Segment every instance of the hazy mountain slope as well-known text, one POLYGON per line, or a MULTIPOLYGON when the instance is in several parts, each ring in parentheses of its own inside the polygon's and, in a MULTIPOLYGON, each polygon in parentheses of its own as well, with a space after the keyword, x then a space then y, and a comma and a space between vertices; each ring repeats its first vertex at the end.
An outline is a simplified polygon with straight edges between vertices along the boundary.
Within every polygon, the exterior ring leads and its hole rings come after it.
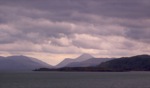
POLYGON ((0 71, 19 71, 23 70, 21 71, 28 70, 33 70, 39 68, 45 67, 48 68, 53 67, 48 64, 41 61, 37 59, 24 56, 11 56, 9 57, 5 57, 1 59, 0 60, 0 71))
POLYGON ((70 63, 75 62, 79 62, 87 60, 91 58, 92 58, 94 57, 89 54, 82 54, 82 55, 74 59, 68 59, 70 58, 65 59, 57 65, 55 67, 59 68, 60 67, 64 67, 70 63))
POLYGON ((74 62, 79 62, 83 61, 93 58, 95 58, 91 55, 86 53, 84 54, 83 54, 78 57, 74 59, 74 62))
POLYGON ((55 66, 57 68, 66 66, 68 63, 72 63, 73 61, 73 59, 67 58, 65 59, 55 66))
POLYGON ((37 59, 29 57, 31 58, 29 59, 36 63, 39 63, 42 67, 42 65, 44 66, 51 67, 49 68, 54 67, 52 65, 48 64, 47 63, 37 59))
POLYGON ((67 65, 65 66, 68 67, 83 67, 94 66, 98 65, 103 62, 110 60, 112 59, 109 58, 93 58, 80 62, 74 62, 70 63, 67 65))

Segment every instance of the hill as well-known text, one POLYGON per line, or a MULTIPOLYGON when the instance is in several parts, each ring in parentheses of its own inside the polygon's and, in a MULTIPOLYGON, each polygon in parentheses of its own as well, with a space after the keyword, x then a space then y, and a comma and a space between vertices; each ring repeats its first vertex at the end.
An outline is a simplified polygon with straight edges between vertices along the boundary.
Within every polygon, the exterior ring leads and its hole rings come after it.
POLYGON ((37 59, 25 56, 10 56, 8 57, 0 57, 0 71, 30 71, 34 69, 46 67, 46 68, 50 68, 53 67, 48 64, 37 59))
POLYGON ((138 56, 129 57, 125 57, 111 60, 103 63, 98 66, 98 67, 107 68, 108 68, 115 71, 150 71, 150 55, 136 55, 138 56))

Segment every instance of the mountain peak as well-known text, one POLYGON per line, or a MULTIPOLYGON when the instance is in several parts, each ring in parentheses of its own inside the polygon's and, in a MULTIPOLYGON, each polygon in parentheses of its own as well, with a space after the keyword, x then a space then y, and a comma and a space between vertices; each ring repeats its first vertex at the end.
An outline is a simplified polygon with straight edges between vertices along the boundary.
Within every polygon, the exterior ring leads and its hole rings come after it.
POLYGON ((83 53, 83 54, 79 56, 81 57, 93 57, 93 56, 87 53, 83 53))
POLYGON ((85 53, 81 55, 75 59, 77 63, 78 62, 86 60, 93 58, 94 58, 92 55, 85 53))
POLYGON ((87 60, 93 58, 93 56, 89 54, 85 53, 81 55, 80 56, 74 59, 67 58, 62 61, 58 64, 57 63, 56 67, 64 67, 73 62, 79 62, 87 60))

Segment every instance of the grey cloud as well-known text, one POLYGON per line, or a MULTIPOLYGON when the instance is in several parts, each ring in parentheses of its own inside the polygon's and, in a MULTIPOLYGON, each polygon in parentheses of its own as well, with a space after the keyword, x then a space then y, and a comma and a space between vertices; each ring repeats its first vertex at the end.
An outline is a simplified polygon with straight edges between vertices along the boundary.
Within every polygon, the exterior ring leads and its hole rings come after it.
MULTIPOLYGON (((142 43, 150 43, 150 35, 149 37, 150 31, 149 32, 150 27, 149 24, 150 14, 149 10, 150 6, 150 0, 62 0, 43 0, 45 1, 39 0, 12 0, 14 1, 8 0, 0 0, 0 45, 9 45, 13 47, 13 44, 15 44, 16 51, 24 51, 22 50, 29 51, 40 51, 54 53, 75 53, 80 52, 85 48, 84 52, 89 49, 99 50, 111 50, 107 52, 113 52, 112 47, 119 55, 119 51, 122 55, 124 53, 124 49, 127 50, 134 49, 138 49, 138 46, 142 46, 142 43), (34 48, 30 49, 22 48, 24 43, 28 45, 24 47, 32 46, 34 48), (133 46, 139 42, 139 40, 141 44, 137 45, 137 47, 133 46), (51 41, 51 45, 47 44, 51 41), (4 24, 7 27, 3 27, 4 24), (113 35, 115 38, 113 39, 113 35), (68 48, 67 50, 64 48, 68 48), (25 41, 22 43, 20 42, 25 41), (17 45, 21 44, 20 46, 17 45)), ((15 51, 15 49, 9 48, 8 51, 15 51)), ((7 49, 2 49, 7 51, 7 49)))
POLYGON ((138 29, 127 29, 126 33, 126 37, 129 38, 139 41, 147 43, 150 43, 150 30, 148 29, 140 29, 136 28, 138 29))
MULTIPOLYGON (((50 13, 53 13, 50 15, 54 15, 53 16, 49 18, 57 20, 66 19, 71 18, 73 12, 76 12, 88 14, 95 14, 109 17, 113 17, 130 18, 148 18, 150 17, 150 13, 149 11, 150 5, 148 0, 128 0, 80 0, 82 1, 76 0, 78 1, 70 0, 63 0, 65 1, 57 0, 53 1, 49 0, 45 0, 44 2, 40 0, 33 1, 29 0, 24 1, 22 0, 16 0, 12 2, 8 1, 4 1, 2 0, 1 3, 7 5, 14 6, 23 7, 28 9, 29 8, 47 11, 50 13)), ((70 20, 72 19, 68 19, 70 20)))

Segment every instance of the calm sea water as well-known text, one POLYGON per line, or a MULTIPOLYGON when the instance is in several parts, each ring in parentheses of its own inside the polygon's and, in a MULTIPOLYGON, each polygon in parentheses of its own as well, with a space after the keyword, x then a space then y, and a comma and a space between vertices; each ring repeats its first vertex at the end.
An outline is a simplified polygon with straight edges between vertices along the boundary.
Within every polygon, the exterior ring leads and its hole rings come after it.
POLYGON ((0 73, 0 88, 150 88, 150 72, 101 72, 103 73, 99 72, 28 72, 24 73, 0 73))

